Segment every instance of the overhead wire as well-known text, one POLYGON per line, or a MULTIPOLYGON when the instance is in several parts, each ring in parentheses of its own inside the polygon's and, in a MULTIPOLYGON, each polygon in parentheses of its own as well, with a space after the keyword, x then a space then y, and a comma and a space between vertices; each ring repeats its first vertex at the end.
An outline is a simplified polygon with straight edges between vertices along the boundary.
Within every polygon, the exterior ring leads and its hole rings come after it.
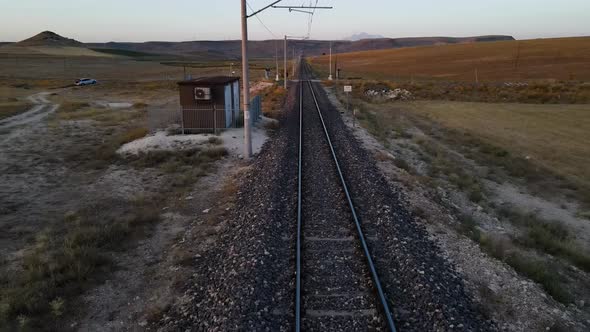
MULTIPOLYGON (((314 7, 312 11, 309 15, 308 24, 307 38, 309 39, 311 37, 311 33, 313 24, 313 19, 316 9, 315 7, 317 7, 319 2, 319 0, 315 0, 315 5, 312 6, 313 0, 309 0, 309 5, 310 7, 314 7)), ((258 15, 259 14, 254 15, 259 22, 265 29, 265 30, 269 33, 275 38, 279 38, 262 20, 258 15)), ((246 3, 249 9, 253 12, 255 11, 247 0, 246 3)), ((304 1, 301 6, 304 6, 305 0, 304 1)))
MULTIPOLYGON (((278 36, 270 29, 266 25, 258 15, 258 14, 253 15, 255 16, 260 23, 274 38, 278 38, 278 36)), ((254 11, 254 10, 248 2, 247 0, 246 3, 249 8, 253 13, 254 11)))
MULTIPOLYGON (((316 10, 315 6, 316 8, 318 5, 319 0, 316 0, 315 3, 314 7, 309 17, 308 24, 308 30, 307 37, 309 38, 311 37, 311 33, 313 22, 313 18, 316 10)), ((310 2, 309 6, 312 7, 312 0, 310 0, 310 2)))

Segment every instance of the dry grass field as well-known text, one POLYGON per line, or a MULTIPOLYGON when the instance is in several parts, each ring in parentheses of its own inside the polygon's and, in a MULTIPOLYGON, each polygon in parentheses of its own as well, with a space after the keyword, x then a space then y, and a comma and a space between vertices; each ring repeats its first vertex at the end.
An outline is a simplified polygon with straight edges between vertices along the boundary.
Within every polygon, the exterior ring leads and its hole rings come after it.
MULTIPOLYGON (((434 80, 474 82, 476 69, 479 82, 505 82, 539 80, 575 80, 586 81, 590 79, 590 37, 566 38, 492 42, 408 48, 338 54, 337 61, 344 77, 361 77, 365 79, 414 80, 434 80)), ((312 58, 312 62, 327 78, 328 56, 312 58)))
POLYGON ((7 118, 18 114, 24 112, 30 108, 31 104, 26 98, 26 97, 31 94, 27 91, 9 86, 0 86, 0 121, 5 118, 7 118))
POLYGON ((113 57, 113 55, 93 51, 89 49, 81 47, 60 47, 38 46, 19 47, 17 46, 8 45, 0 47, 0 54, 5 54, 27 56, 31 55, 46 56, 75 57, 113 57))
POLYGON ((590 105, 552 105, 506 104, 452 102, 437 102, 419 101, 402 104, 397 106, 409 112, 423 116, 448 128, 461 131, 477 137, 492 145, 498 145, 516 155, 524 157, 578 183, 582 182, 586 186, 590 187, 590 133, 590 105))

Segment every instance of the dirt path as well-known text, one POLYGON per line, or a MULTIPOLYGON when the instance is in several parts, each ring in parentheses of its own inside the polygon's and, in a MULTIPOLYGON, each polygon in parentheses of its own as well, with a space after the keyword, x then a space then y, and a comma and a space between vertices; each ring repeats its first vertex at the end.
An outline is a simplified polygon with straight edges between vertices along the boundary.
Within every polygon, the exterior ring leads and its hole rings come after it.
POLYGON ((20 256, 19 252, 38 230, 57 218, 63 217, 63 213, 73 206, 76 197, 84 197, 84 189, 78 184, 86 182, 87 174, 73 174, 61 164, 63 154, 72 149, 73 142, 65 141, 62 135, 65 129, 53 130, 44 119, 59 108, 59 104, 54 104, 46 98, 50 92, 41 92, 27 98, 36 105, 26 112, 3 120, 0 123, 0 192, 0 257, 11 263, 20 256))
POLYGON ((35 105, 32 108, 25 112, 2 120, 0 120, 0 131, 13 128, 19 126, 28 124, 38 122, 50 114, 54 112, 59 108, 59 104, 53 104, 46 98, 51 92, 41 92, 36 94, 31 95, 27 99, 35 105))

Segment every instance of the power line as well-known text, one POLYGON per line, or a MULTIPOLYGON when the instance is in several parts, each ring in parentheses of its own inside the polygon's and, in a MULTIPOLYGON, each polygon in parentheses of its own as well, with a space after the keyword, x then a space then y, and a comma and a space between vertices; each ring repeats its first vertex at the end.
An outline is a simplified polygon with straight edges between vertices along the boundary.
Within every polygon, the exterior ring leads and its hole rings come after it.
POLYGON ((310 0, 309 7, 313 7, 313 9, 311 13, 310 14, 308 22, 308 30, 307 37, 310 38, 311 36, 311 32, 313 23, 313 19, 316 9, 316 8, 318 5, 319 0, 317 0, 315 1, 315 5, 312 6, 312 0, 310 0))
MULTIPOLYGON (((257 13, 254 15, 260 23, 274 38, 278 38, 276 34, 271 31, 264 23, 258 15, 257 13)), ((254 11, 254 10, 248 2, 246 0, 246 3, 249 8, 253 13, 254 11)))

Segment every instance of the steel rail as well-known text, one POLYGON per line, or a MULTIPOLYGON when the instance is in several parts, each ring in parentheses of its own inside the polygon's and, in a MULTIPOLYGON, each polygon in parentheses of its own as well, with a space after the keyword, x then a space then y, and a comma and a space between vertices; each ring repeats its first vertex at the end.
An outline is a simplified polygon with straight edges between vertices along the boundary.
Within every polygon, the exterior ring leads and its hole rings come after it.
POLYGON ((301 328, 301 247, 302 213, 302 146, 302 137, 303 133, 302 128, 303 90, 303 83, 300 77, 300 95, 299 102, 300 106, 299 115, 299 140, 298 163, 298 195, 297 218, 297 228, 296 251, 296 299, 295 310, 296 322, 295 331, 300 332, 301 328))
POLYGON ((350 194, 341 169, 324 120, 321 111, 318 101, 313 88, 313 84, 308 80, 308 82, 316 107, 319 116, 323 127, 326 138, 342 184, 356 227, 361 244, 370 269, 372 278, 378 293, 379 298, 382 305, 389 329, 393 332, 397 332, 387 300, 385 296, 372 258, 358 217, 350 194))

